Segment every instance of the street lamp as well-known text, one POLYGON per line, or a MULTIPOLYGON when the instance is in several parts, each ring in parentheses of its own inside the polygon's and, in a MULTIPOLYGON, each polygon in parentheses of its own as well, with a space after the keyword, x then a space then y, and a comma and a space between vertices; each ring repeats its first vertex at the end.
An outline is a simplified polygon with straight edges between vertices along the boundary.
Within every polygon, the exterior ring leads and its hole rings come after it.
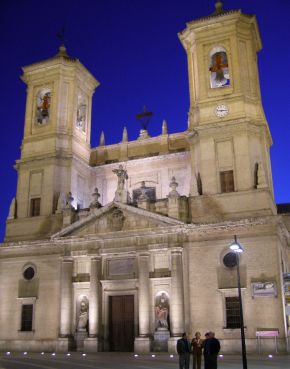
POLYGON ((243 369, 247 369, 247 359, 246 352, 245 337, 244 328, 243 309, 242 305, 241 286, 240 278, 239 259, 239 254, 243 252, 244 251, 241 245, 237 242, 237 238, 235 234, 234 238, 234 242, 230 245, 230 249, 234 252, 236 256, 237 270, 237 281, 238 287, 239 303, 240 321, 241 337, 242 351, 243 369))

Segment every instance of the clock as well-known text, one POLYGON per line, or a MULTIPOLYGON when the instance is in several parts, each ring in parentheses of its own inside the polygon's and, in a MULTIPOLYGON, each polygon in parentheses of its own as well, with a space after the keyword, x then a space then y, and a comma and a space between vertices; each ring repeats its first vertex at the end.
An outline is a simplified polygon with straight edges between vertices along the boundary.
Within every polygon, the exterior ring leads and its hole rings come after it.
POLYGON ((215 109, 215 113, 217 117, 224 117, 229 113, 229 109, 226 105, 222 104, 218 105, 217 105, 215 109))

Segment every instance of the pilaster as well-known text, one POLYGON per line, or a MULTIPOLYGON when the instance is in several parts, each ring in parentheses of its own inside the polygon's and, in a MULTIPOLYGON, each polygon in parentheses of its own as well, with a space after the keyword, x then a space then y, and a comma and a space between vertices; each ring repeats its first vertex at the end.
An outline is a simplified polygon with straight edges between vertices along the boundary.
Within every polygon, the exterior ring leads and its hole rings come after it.
POLYGON ((91 257, 91 266, 90 281, 89 304, 89 337, 84 340, 84 348, 86 352, 94 352, 98 351, 99 341, 98 343, 99 329, 100 306, 99 283, 99 275, 101 258, 99 256, 91 257))
POLYGON ((149 253, 145 252, 141 252, 138 257, 139 269, 139 294, 138 298, 139 320, 139 337, 135 339, 134 346, 136 352, 143 353, 150 352, 150 340, 149 335, 150 331, 149 322, 150 324, 150 319, 149 284, 149 253))
POLYGON ((171 250, 171 308, 170 319, 171 333, 173 337, 177 337, 181 336, 184 331, 184 302, 183 279, 182 251, 182 247, 176 247, 171 250))
POLYGON ((60 294, 61 298, 60 305, 60 325, 59 338, 57 344, 57 352, 65 352, 69 350, 71 339, 72 304, 72 281, 73 263, 73 259, 69 257, 65 257, 62 259, 61 272, 61 289, 60 294))

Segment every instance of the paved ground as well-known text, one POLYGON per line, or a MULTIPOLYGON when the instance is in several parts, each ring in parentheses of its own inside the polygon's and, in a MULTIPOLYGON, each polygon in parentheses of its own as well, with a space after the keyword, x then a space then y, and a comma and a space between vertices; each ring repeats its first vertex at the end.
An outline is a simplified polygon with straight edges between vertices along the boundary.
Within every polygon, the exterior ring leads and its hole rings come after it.
MULTIPOLYGON (((73 353, 69 356, 62 354, 55 354, 55 357, 50 353, 45 353, 42 355, 39 353, 28 354, 12 353, 8 355, 4 353, 0 353, 0 369, 90 369, 178 369, 178 359, 176 355, 172 357, 168 354, 156 354, 155 358, 150 355, 141 355, 135 358, 133 353, 108 353, 88 354, 84 356, 80 353, 73 353)), ((248 356, 248 369, 290 369, 290 355, 286 355, 274 356, 270 358, 265 355, 259 356, 248 356)), ((241 356, 225 356, 219 359, 218 369, 242 369, 241 356)))

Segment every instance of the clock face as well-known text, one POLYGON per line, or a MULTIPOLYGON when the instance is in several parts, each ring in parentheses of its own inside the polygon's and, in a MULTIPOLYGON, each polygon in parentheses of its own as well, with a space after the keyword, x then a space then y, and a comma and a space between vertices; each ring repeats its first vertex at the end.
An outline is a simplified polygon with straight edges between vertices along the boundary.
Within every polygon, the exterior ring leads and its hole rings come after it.
POLYGON ((226 105, 222 104, 220 105, 218 105, 215 109, 215 113, 217 117, 222 117, 226 116, 229 112, 229 108, 226 105))

